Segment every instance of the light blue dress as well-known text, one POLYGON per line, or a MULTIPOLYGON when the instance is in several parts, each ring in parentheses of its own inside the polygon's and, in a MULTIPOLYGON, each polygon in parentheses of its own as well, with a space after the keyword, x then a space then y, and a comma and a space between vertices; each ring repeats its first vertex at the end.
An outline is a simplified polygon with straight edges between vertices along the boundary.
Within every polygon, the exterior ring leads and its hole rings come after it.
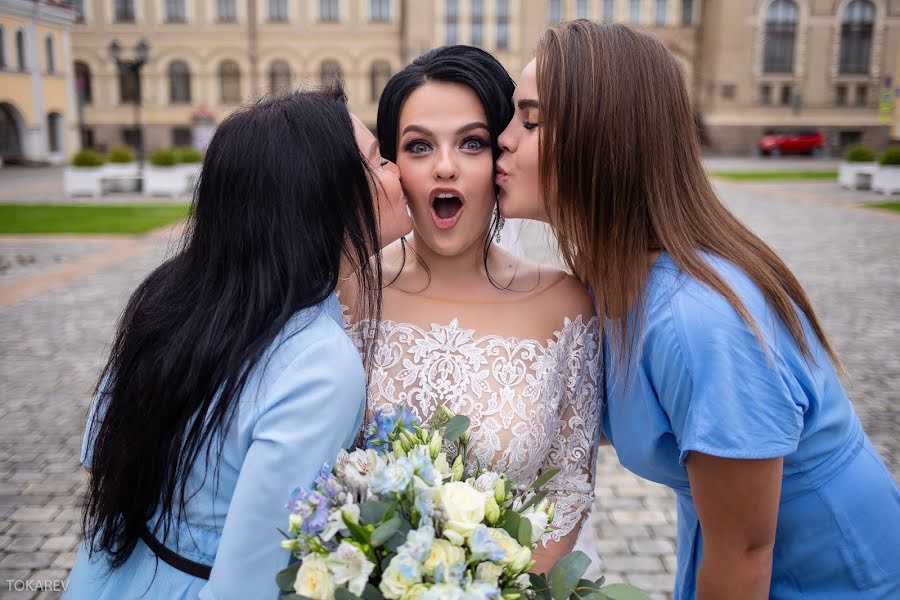
POLYGON ((804 320, 814 359, 807 362, 781 320, 774 315, 758 288, 733 264, 710 256, 706 258, 742 300, 767 340, 765 352, 750 327, 723 297, 681 271, 667 254, 660 255, 649 277, 642 343, 629 372, 623 369, 607 344, 608 400, 603 421, 604 433, 615 448, 622 465, 640 476, 673 488, 677 496, 678 522, 676 600, 695 598, 697 573, 703 551, 703 538, 683 462, 690 451, 737 459, 784 458, 783 480, 774 551, 771 597, 779 599, 900 599, 900 490, 867 438, 826 353, 804 320))
MULTIPOLYGON (((239 399, 237 413, 225 435, 224 447, 216 473, 214 462, 205 479, 202 461, 192 470, 188 489, 198 492, 187 505, 185 521, 161 543, 182 556, 213 567, 209 582, 191 576, 158 561, 141 540, 125 564, 109 574, 103 555, 90 560, 84 546, 80 547, 65 600, 192 599, 274 599, 279 597, 274 575, 288 564, 289 554, 279 546, 289 516, 285 504, 294 488, 310 484, 324 462, 332 462, 340 449, 351 446, 361 425, 365 404, 365 376, 358 351, 343 331, 343 319, 337 297, 333 295, 320 305, 300 312, 291 319, 253 371, 239 399)), ((87 427, 81 462, 89 468, 92 451, 87 427)))

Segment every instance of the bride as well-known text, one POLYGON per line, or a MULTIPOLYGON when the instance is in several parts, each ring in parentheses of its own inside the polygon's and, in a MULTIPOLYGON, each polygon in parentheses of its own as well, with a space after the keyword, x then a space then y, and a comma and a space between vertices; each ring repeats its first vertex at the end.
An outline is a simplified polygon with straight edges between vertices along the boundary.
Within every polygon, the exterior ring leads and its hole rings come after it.
POLYGON ((354 320, 349 288, 342 299, 348 306, 348 329, 361 350, 370 348, 367 418, 383 407, 391 411, 402 405, 424 421, 442 404, 472 420, 472 451, 480 463, 506 473, 522 483, 531 483, 544 469, 561 468, 548 486, 556 506, 551 532, 543 536, 534 555, 536 572, 548 572, 558 558, 573 549, 580 530, 588 534, 579 545, 599 568, 589 517, 594 498, 593 481, 600 412, 597 390, 599 376, 598 327, 591 300, 583 287, 568 274, 515 256, 498 245, 504 225, 497 212, 494 161, 499 153, 496 139, 512 117, 513 82, 500 64, 489 54, 473 47, 450 46, 425 53, 391 79, 380 98, 377 132, 383 157, 397 163, 414 225, 412 238, 385 249, 382 322, 354 320))

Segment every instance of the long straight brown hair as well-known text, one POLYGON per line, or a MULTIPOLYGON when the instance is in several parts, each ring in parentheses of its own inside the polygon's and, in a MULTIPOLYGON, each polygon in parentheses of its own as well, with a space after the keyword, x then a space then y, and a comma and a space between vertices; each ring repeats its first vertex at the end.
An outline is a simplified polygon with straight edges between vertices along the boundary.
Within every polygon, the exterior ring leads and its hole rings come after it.
POLYGON ((765 349, 761 332, 738 296, 702 255, 702 251, 724 258, 738 267, 754 282, 788 328, 807 360, 813 357, 796 307, 804 314, 835 367, 841 366, 800 283, 776 253, 737 219, 718 199, 702 166, 698 133, 691 104, 677 60, 656 37, 624 25, 578 20, 555 25, 544 33, 536 49, 538 91, 541 117, 540 178, 543 196, 559 237, 561 254, 573 273, 594 290, 599 315, 612 319, 615 327, 611 333, 620 358, 628 366, 641 332, 645 307, 645 289, 653 251, 665 251, 683 271, 723 295, 752 329, 765 349))

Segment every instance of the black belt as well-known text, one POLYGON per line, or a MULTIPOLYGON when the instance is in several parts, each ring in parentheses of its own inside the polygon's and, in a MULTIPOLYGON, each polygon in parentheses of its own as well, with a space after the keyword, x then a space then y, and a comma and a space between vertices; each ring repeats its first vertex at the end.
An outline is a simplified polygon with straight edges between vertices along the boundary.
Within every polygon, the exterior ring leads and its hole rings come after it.
POLYGON ((148 547, 157 557, 170 566, 180 571, 197 578, 209 580, 212 567, 188 559, 172 551, 161 543, 145 528, 141 534, 141 538, 148 547))

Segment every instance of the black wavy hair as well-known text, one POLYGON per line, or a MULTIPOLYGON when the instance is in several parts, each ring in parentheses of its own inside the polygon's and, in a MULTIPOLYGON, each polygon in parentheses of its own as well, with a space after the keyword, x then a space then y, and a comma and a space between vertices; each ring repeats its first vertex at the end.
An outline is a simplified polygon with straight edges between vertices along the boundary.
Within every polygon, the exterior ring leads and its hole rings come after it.
POLYGON ((376 216, 369 184, 371 172, 355 141, 353 126, 342 88, 337 87, 268 98, 228 116, 217 129, 206 152, 186 231, 179 251, 150 274, 135 290, 122 316, 102 381, 98 383, 93 455, 82 525, 91 553, 106 552, 111 569, 126 562, 145 527, 161 527, 162 537, 185 513, 187 478, 195 464, 216 465, 226 436, 214 434, 228 429, 250 372, 294 313, 322 302, 335 291, 343 256, 359 269, 361 311, 371 318, 379 318, 381 267, 376 216), (147 524, 158 509, 164 516, 163 523, 147 524))
MULTIPOLYGON (((499 157, 501 150, 498 144, 498 138, 512 118, 514 111, 512 100, 515 84, 501 63, 489 53, 476 47, 461 45, 453 45, 433 49, 419 56, 389 80, 380 97, 377 118, 377 134, 382 156, 396 163, 400 115, 404 102, 413 91, 431 81, 462 84, 471 89, 477 96, 485 112, 494 160, 499 157)), ((486 271, 490 243, 499 225, 499 209, 495 205, 495 215, 484 243, 483 258, 486 271)), ((407 243, 403 238, 403 259, 405 263, 407 243)), ((497 285, 488 271, 488 276, 493 285, 497 285)))

